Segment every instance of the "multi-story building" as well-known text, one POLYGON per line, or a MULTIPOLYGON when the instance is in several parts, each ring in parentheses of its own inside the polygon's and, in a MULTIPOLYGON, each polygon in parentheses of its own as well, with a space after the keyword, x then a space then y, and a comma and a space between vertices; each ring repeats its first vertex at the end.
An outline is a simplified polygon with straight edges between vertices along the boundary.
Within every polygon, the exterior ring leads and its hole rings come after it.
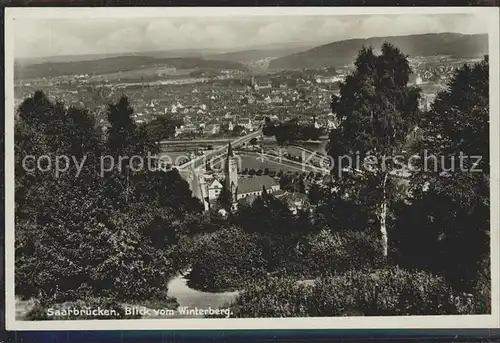
POLYGON ((203 129, 203 135, 207 136, 211 136, 216 135, 220 132, 220 125, 218 124, 207 124, 203 129))
POLYGON ((240 126, 244 127, 245 129, 249 131, 253 131, 254 128, 252 122, 251 118, 241 118, 240 120, 239 118, 237 125, 240 126))

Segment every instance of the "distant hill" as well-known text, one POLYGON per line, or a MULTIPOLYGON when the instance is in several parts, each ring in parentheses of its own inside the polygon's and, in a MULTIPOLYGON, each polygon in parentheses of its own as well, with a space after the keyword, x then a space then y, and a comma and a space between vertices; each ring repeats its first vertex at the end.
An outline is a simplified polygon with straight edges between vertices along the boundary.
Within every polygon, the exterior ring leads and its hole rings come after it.
POLYGON ((487 34, 468 35, 453 33, 439 33, 435 34, 427 34, 403 36, 383 37, 377 37, 365 39, 356 39, 340 41, 316 47, 312 49, 275 59, 270 62, 269 69, 276 70, 285 69, 312 68, 319 68, 325 66, 339 67, 353 63, 356 57, 358 52, 362 46, 371 46, 375 49, 379 49, 385 41, 393 44, 399 48, 402 52, 411 56, 421 56, 448 55, 465 58, 482 56, 488 52, 488 38, 487 34))
POLYGON ((213 54, 210 55, 206 54, 203 56, 208 59, 231 61, 245 63, 252 63, 269 58, 277 58, 304 51, 310 48, 310 47, 291 47, 287 48, 267 49, 257 49, 247 50, 232 52, 213 54))
POLYGON ((224 70, 222 69, 248 70, 243 64, 237 62, 216 60, 210 60, 194 57, 165 58, 161 58, 146 56, 119 56, 108 58, 85 61, 59 62, 47 62, 35 64, 23 65, 17 63, 15 67, 15 78, 20 79, 61 76, 65 75, 82 74, 96 75, 135 70, 157 66, 171 66, 180 69, 193 69, 198 68, 224 70))
POLYGON ((23 58, 16 58, 16 62, 20 65, 26 65, 46 63, 53 62, 51 63, 70 62, 93 61, 95 60, 120 57, 135 56, 142 56, 158 58, 173 58, 188 57, 201 58, 203 54, 211 53, 214 54, 222 52, 215 49, 210 50, 206 49, 185 49, 183 50, 169 50, 165 51, 161 50, 136 52, 121 52, 117 53, 95 54, 69 55, 61 55, 45 57, 23 58))

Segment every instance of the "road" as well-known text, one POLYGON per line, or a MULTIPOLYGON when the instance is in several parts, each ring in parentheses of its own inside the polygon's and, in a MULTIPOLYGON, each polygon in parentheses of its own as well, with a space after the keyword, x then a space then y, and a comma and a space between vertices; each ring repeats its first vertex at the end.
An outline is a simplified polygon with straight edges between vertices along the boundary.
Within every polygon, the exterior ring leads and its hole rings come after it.
POLYGON ((191 140, 166 140, 160 141, 160 144, 179 145, 186 145, 184 144, 191 145, 201 144, 222 143, 226 143, 231 142, 236 139, 234 138, 236 137, 230 137, 226 138, 207 139, 191 140))
MULTIPOLYGON (((195 158, 182 165, 178 166, 177 169, 181 170, 185 170, 196 169, 204 165, 208 161, 223 154, 227 151, 227 146, 224 146, 209 152, 201 156, 195 158)), ((244 136, 238 138, 232 141, 231 142, 232 147, 235 148, 249 141, 253 138, 258 137, 261 133, 260 131, 256 131, 251 133, 244 136)))

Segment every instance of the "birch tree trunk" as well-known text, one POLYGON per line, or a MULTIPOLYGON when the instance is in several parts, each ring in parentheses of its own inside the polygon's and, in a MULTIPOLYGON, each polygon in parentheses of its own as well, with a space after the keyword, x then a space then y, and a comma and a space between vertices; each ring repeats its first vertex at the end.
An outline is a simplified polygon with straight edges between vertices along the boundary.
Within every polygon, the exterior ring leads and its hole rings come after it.
POLYGON ((125 186, 125 201, 126 205, 128 205, 129 199, 129 170, 127 165, 125 168, 126 177, 125 186))
POLYGON ((387 221, 388 200, 387 197, 386 188, 388 177, 388 173, 385 173, 383 182, 382 183, 382 198, 380 206, 379 216, 382 245, 382 253, 385 258, 388 254, 388 244, 387 225, 386 221, 387 221))

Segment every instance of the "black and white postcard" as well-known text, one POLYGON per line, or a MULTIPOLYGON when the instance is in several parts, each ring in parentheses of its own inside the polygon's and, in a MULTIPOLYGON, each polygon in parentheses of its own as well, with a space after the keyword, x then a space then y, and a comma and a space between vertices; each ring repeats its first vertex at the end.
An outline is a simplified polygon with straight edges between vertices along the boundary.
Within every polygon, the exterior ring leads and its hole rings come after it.
POLYGON ((6 8, 5 17, 6 106, 5 110, 6 320, 8 330, 133 330, 383 328, 492 328, 500 326, 500 230, 499 8, 202 8, 178 8, 6 8))

